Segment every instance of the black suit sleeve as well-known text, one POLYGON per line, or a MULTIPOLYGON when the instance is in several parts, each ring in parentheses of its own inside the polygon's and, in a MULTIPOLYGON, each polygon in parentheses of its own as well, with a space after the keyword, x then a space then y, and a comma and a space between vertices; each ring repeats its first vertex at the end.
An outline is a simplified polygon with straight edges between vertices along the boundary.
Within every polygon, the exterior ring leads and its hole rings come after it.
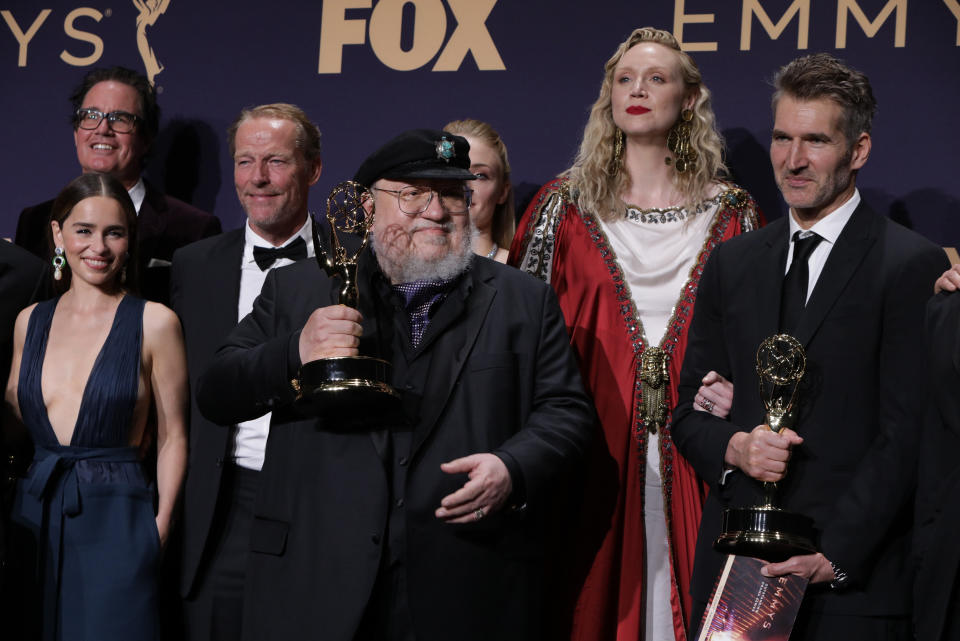
POLYGON ((540 501, 550 492, 556 475, 580 456, 589 444, 594 416, 592 404, 583 388, 561 312, 554 293, 548 286, 538 287, 541 293, 540 303, 542 320, 538 340, 531 347, 534 352, 534 379, 532 409, 523 428, 501 446, 496 452, 505 452, 509 457, 503 457, 508 467, 514 462, 521 469, 523 500, 540 501))
POLYGON ((729 380, 733 380, 723 327, 722 296, 724 246, 720 245, 711 255, 705 267, 698 289, 686 352, 681 372, 678 390, 678 404, 673 414, 672 434, 679 451, 691 463, 698 474, 716 490, 724 469, 724 458, 729 440, 739 431, 748 431, 754 427, 742 428, 709 413, 696 411, 693 404, 704 375, 713 369, 729 380))
POLYGON ((48 238, 49 223, 52 201, 23 209, 19 215, 14 242, 19 246, 24 248, 41 259, 47 259, 51 254, 48 238))
POLYGON ((956 457, 960 448, 960 366, 960 293, 943 292, 928 302, 926 336, 933 396, 927 407, 920 457, 914 548, 917 566, 917 574, 914 586, 916 639, 934 639, 951 638, 943 628, 954 620, 960 607, 960 548, 956 544, 956 536, 960 529, 960 466, 956 457))
POLYGON ((299 330, 276 335, 277 308, 283 298, 278 290, 277 270, 272 270, 254 304, 253 309, 230 334, 225 343, 218 351, 211 365, 198 379, 197 400, 200 411, 210 421, 224 426, 256 418, 292 402, 295 396, 291 382, 299 370, 299 330))
POLYGON ((930 386, 933 391, 925 413, 923 441, 920 457, 916 512, 919 525, 923 525, 934 519, 943 508, 956 504, 956 511, 960 512, 960 502, 953 501, 956 496, 953 486, 960 487, 960 465, 956 456, 960 449, 960 378, 960 293, 942 292, 930 300, 927 307, 925 334, 927 342, 926 351, 929 360, 930 386))

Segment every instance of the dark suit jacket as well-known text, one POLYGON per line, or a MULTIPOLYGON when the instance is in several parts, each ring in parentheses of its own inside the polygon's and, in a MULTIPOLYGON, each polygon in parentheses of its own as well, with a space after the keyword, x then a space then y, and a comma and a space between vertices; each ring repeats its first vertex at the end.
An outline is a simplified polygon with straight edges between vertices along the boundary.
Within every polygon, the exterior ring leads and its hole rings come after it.
MULTIPOLYGON (((0 369, 5 390, 11 363, 14 325, 19 312, 31 303, 47 297, 51 267, 24 250, 4 240, 0 240, 0 369)), ((4 581, 4 567, 6 563, 6 549, 5 526, 8 506, 7 499, 13 488, 8 486, 7 480, 18 473, 22 473, 30 459, 30 448, 29 437, 25 434, 10 434, 2 422, 3 416, 0 412, 0 588, 6 588, 4 581), (10 455, 15 455, 18 464, 11 470, 8 465, 10 455)), ((0 589, 0 620, 16 621, 15 617, 6 615, 6 608, 20 601, 8 599, 6 589, 0 589)))
POLYGON ((927 353, 931 370, 930 384, 932 392, 926 415, 920 461, 917 500, 917 526, 915 548, 918 559, 918 570, 915 586, 915 630, 918 641, 935 641, 955 639, 960 635, 960 580, 960 547, 956 544, 960 531, 960 437, 960 294, 941 293, 930 301, 927 308, 927 353))
POLYGON ((216 350, 236 326, 245 226, 235 230, 191 244, 176 251, 173 258, 171 285, 171 306, 180 318, 184 333, 191 394, 189 465, 184 489, 181 528, 183 540, 180 591, 185 598, 189 595, 196 578, 212 523, 231 431, 229 427, 218 426, 204 418, 196 406, 196 385, 199 374, 207 368, 216 350))
MULTIPOLYGON (((165 195, 145 180, 146 194, 138 216, 138 239, 140 286, 141 297, 168 305, 169 297, 170 265, 175 250, 197 240, 220 233, 221 225, 218 218, 179 200, 165 195)), ((18 220, 15 242, 46 261, 52 256, 49 244, 50 228, 49 223, 54 200, 23 209, 18 220)))
MULTIPOLYGON (((793 451, 786 479, 778 484, 781 507, 813 517, 820 532, 820 550, 850 576, 851 588, 832 592, 824 585, 808 588, 804 609, 852 615, 903 615, 909 612, 908 548, 924 375, 920 347, 924 304, 938 275, 948 266, 944 253, 932 243, 879 215, 862 201, 837 239, 793 335, 806 347, 807 373, 800 387, 799 414, 795 429, 805 441, 793 451)), ((706 603, 723 559, 711 546, 720 533, 723 507, 759 505, 760 484, 736 470, 719 486, 727 443, 736 431, 749 431, 764 420, 765 411, 758 394, 755 355, 760 342, 778 332, 779 306, 789 232, 785 217, 757 231, 730 240, 712 253, 700 284, 674 419, 674 438, 680 451, 712 487, 703 511, 691 592, 695 599, 706 603), (734 382, 736 393, 728 422, 693 409, 693 400, 704 374, 713 368, 734 382)))
MULTIPOLYGON (((405 565, 412 620, 418 639, 538 639, 538 569, 543 550, 542 509, 560 472, 580 455, 589 439, 592 411, 581 385, 559 308, 548 286, 520 272, 479 257, 461 282, 445 299, 430 324, 415 358, 430 358, 429 376, 393 382, 410 399, 423 398, 407 416, 413 430, 411 453, 394 464, 408 466, 406 486, 395 491, 405 502, 405 565), (464 525, 446 524, 433 517, 442 497, 464 485, 466 477, 441 473, 439 463, 469 454, 496 450, 512 469, 515 482, 523 487, 524 509, 506 509, 464 525)), ((210 420, 225 425, 274 411, 255 510, 244 614, 244 639, 324 638, 329 641, 352 641, 381 565, 391 500, 386 463, 387 430, 396 428, 402 417, 373 431, 345 430, 333 421, 304 418, 292 404, 295 395, 289 382, 299 371, 298 332, 314 309, 331 304, 334 287, 312 260, 271 272, 251 314, 241 322, 198 383, 198 405, 210 420)), ((376 306, 385 301, 366 290, 361 277, 361 312, 365 314, 362 354, 384 339, 392 358, 402 358, 393 313, 380 325, 376 306)), ((373 259, 366 253, 361 268, 373 259)))
POLYGON ((9 371, 12 354, 12 346, 13 330, 17 316, 21 310, 33 302, 47 297, 52 266, 19 247, 7 241, 0 239, 0 370, 4 378, 4 385, 9 371))

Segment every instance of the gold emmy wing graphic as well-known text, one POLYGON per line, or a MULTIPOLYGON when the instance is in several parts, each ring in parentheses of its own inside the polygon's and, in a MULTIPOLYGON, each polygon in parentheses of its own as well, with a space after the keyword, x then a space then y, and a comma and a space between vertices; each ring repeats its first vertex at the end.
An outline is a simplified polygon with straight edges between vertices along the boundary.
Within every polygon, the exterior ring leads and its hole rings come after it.
POLYGON ((143 60, 147 77, 151 85, 155 85, 155 77, 165 69, 157 58, 147 39, 146 28, 154 25, 159 17, 165 13, 170 4, 170 0, 132 0, 134 6, 139 12, 136 19, 137 33, 136 37, 138 49, 143 60))

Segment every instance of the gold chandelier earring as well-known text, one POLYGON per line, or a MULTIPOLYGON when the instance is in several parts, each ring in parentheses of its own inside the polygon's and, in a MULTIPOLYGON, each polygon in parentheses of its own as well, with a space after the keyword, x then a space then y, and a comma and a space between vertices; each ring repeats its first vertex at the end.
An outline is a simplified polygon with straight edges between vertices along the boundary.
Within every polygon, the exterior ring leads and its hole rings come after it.
POLYGON ((613 176, 617 174, 621 165, 625 136, 622 130, 618 128, 615 137, 614 150, 609 169, 607 170, 609 175, 613 176))
POLYGON ((668 134, 667 145, 669 150, 674 154, 675 158, 666 157, 665 161, 667 165, 673 164, 677 172, 681 174, 694 167, 697 159, 697 152, 691 148, 690 139, 691 122, 693 118, 693 112, 689 109, 683 109, 677 123, 673 126, 668 134))

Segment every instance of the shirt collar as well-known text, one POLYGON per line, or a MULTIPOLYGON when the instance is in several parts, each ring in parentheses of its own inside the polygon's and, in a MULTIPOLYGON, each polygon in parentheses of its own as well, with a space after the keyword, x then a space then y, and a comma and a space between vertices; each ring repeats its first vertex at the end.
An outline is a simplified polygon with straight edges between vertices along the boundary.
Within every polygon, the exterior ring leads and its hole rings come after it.
POLYGON ((840 234, 861 200, 859 192, 856 187, 851 197, 835 210, 817 222, 808 230, 803 230, 796 221, 791 211, 789 215, 789 236, 791 239, 796 231, 803 231, 815 232, 832 245, 835 244, 840 234))
POLYGON ((141 176, 136 183, 127 191, 134 205, 135 210, 139 215, 146 193, 145 183, 141 176))
MULTIPOLYGON (((253 231, 248 220, 245 226, 245 235, 243 259, 243 264, 254 262, 253 253, 253 249, 255 246, 271 248, 275 247, 253 231)), ((307 253, 308 257, 314 257, 314 251, 312 229, 312 218, 309 214, 306 220, 299 230, 278 247, 282 247, 289 244, 299 237, 303 238, 307 246, 307 253)))

